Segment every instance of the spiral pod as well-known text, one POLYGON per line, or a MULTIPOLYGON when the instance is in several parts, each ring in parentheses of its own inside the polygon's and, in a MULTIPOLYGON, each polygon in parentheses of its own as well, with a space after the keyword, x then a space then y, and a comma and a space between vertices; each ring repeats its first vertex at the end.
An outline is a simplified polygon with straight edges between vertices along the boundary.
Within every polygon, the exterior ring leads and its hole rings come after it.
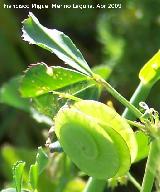
POLYGON ((101 103, 94 101, 88 100, 84 100, 74 104, 69 108, 62 108, 58 113, 55 119, 55 132, 62 146, 64 151, 77 166, 88 175, 94 177, 98 179, 106 179, 121 176, 125 174, 129 169, 131 164, 134 160, 136 156, 137 152, 137 145, 134 133, 131 128, 125 120, 113 109, 101 103))

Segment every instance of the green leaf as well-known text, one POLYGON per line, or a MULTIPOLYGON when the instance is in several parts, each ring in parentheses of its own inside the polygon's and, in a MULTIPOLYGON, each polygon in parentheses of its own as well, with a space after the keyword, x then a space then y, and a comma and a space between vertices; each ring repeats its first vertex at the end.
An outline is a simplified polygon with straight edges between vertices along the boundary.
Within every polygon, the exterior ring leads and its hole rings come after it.
POLYGON ((21 192, 22 178, 23 173, 25 164, 25 162, 19 161, 13 166, 13 177, 16 187, 16 192, 21 192))
POLYGON ((42 147, 40 147, 39 146, 37 155, 36 160, 38 167, 38 173, 41 174, 46 167, 48 163, 48 157, 46 153, 44 151, 42 147))
POLYGON ((92 67, 92 71, 96 74, 100 75, 103 79, 107 79, 110 75, 112 71, 112 69, 106 65, 97 65, 99 66, 95 66, 93 69, 92 67))
POLYGON ((70 94, 83 99, 87 99, 88 98, 93 99, 98 95, 96 95, 98 87, 97 89, 96 86, 92 85, 86 87, 88 83, 86 81, 82 81, 82 82, 74 84, 75 85, 68 86, 64 88, 60 89, 56 91, 58 93, 50 92, 45 94, 32 98, 32 106, 39 112, 51 118, 53 118, 59 110, 69 99, 65 97, 65 94, 70 94), (62 93, 64 96, 64 97, 60 94, 62 93), (95 90, 96 88, 96 92, 95 90))
MULTIPOLYGON (((1 147, 1 149, 0 156, 2 157, 0 167, 2 173, 3 171, 5 179, 10 182, 12 181, 12 172, 11 168, 15 162, 16 163, 18 160, 22 160, 26 162, 26 164, 23 175, 23 187, 25 190, 25 192, 28 191, 25 189, 28 189, 29 173, 30 172, 26 170, 29 170, 30 165, 34 163, 37 152, 37 150, 26 149, 20 148, 14 148, 10 146, 6 145, 5 145, 1 147)), ((47 192, 51 192, 55 190, 56 183, 58 182, 58 176, 55 176, 56 174, 59 175, 59 170, 57 167, 57 173, 54 172, 53 174, 56 178, 53 180, 50 176, 49 178, 45 171, 39 176, 38 181, 38 188, 42 191, 46 191, 47 188, 47 192)), ((54 167, 56 167, 59 163, 59 159, 54 159, 54 167)))
POLYGON ((144 66, 140 71, 139 76, 140 79, 143 84, 148 84, 152 86, 152 85, 160 79, 160 49, 144 66))
POLYGON ((36 163, 30 166, 29 175, 29 181, 33 190, 37 189, 38 179, 38 174, 39 176, 38 169, 38 164, 36 163))
POLYGON ((147 157, 149 152, 149 140, 148 136, 147 136, 142 132, 141 131, 137 131, 135 134, 137 142, 138 148, 137 156, 136 157, 135 162, 137 162, 147 157))
POLYGON ((101 89, 97 86, 93 84, 90 85, 85 88, 81 90, 80 90, 74 94, 75 96, 85 100, 98 100, 101 92, 101 89))
POLYGON ((25 99, 21 97, 19 91, 18 91, 20 84, 20 82, 22 78, 21 76, 17 76, 19 77, 15 77, 8 81, 7 83, 3 84, 1 88, 0 89, 0 102, 3 103, 7 104, 14 107, 27 111, 29 111, 29 103, 28 99, 25 99))
POLYGON ((30 12, 29 15, 28 19, 24 20, 23 23, 23 36, 24 40, 29 42, 31 44, 35 44, 45 49, 46 49, 55 54, 62 60, 69 65, 79 71, 87 75, 91 75, 93 73, 92 72, 87 63, 84 59, 81 53, 76 47, 73 43, 70 38, 63 33, 55 29, 51 30, 52 29, 48 29, 40 24, 37 18, 30 12))
POLYGON ((51 118, 55 117, 54 116, 58 111, 61 107, 62 106, 65 104, 66 100, 67 99, 60 99, 58 95, 51 92, 49 93, 48 93, 41 95, 37 97, 34 97, 32 100, 32 105, 34 109, 40 113, 45 115, 51 118))
MULTIPOLYGON (((62 106, 66 103, 68 99, 67 98, 61 97, 57 94, 54 94, 54 92, 51 92, 32 98, 32 104, 33 108, 37 110, 38 112, 43 114, 51 118, 53 118, 57 113, 62 106)), ((73 95, 82 99, 85 99, 98 100, 99 97, 102 90, 101 87, 99 87, 94 84, 92 84, 92 81, 83 81, 76 83, 57 90, 56 92, 65 93, 73 95)), ((97 74, 101 75, 104 79, 108 78, 111 72, 111 69, 104 65, 100 66, 98 66, 93 68, 93 71, 97 74)))
POLYGON ((23 97, 33 97, 47 93, 50 91, 56 90, 67 86, 81 81, 86 80, 86 76, 80 73, 73 70, 68 69, 60 67, 49 67, 45 64, 44 63, 40 63, 36 65, 34 65, 27 70, 25 74, 20 87, 20 91, 23 97))
MULTIPOLYGON (((12 172, 11 167, 14 165, 12 164, 16 164, 16 162, 22 160, 26 162, 26 165, 29 165, 33 163, 35 159, 36 153, 36 151, 24 149, 25 148, 20 148, 16 147, 16 148, 6 145, 5 144, 2 148, 1 146, 1 151, 0 155, 2 158, 2 166, 0 166, 1 171, 5 174, 5 178, 7 178, 7 180, 12 180, 12 172)), ((23 175, 23 179, 25 183, 28 181, 28 172, 24 169, 23 175)))

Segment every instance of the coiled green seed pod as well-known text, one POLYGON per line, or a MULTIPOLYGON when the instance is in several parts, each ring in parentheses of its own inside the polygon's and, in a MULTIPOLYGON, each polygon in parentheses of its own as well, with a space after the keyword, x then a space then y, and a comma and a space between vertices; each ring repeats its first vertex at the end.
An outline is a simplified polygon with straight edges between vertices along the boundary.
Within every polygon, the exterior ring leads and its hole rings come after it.
POLYGON ((137 146, 135 137, 134 133, 128 124, 116 111, 109 107, 101 103, 95 101, 87 100, 82 101, 78 102, 69 108, 62 108, 58 113, 55 119, 55 131, 58 138, 62 146, 64 151, 77 166, 83 171, 90 176, 94 177, 98 179, 104 179, 121 176, 125 174, 129 169, 131 164, 134 160, 136 156, 137 150, 137 146))

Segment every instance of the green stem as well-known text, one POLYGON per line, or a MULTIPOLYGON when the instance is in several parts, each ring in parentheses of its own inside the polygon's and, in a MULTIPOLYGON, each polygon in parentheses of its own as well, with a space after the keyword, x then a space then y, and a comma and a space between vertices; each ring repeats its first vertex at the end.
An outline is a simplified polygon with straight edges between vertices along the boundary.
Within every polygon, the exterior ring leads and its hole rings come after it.
POLYGON ((126 120, 128 123, 129 124, 136 127, 141 130, 143 130, 141 131, 145 130, 145 126, 138 122, 136 122, 126 119, 126 120))
POLYGON ((146 166, 145 171, 145 176, 144 174, 142 185, 141 192, 151 192, 152 190, 153 185, 156 174, 157 164, 158 166, 159 150, 159 140, 157 139, 155 139, 151 142, 150 147, 149 155, 148 157, 146 166))
POLYGON ((128 176, 128 180, 140 191, 141 190, 141 186, 136 180, 129 172, 127 175, 128 176))
POLYGON ((68 99, 73 100, 79 102, 77 101, 82 101, 82 99, 72 95, 68 93, 63 93, 55 91, 53 91, 53 93, 59 95, 59 97, 68 99))
MULTIPOLYGON (((133 95, 132 96, 130 100, 130 103, 136 107, 140 106, 139 105, 139 102, 144 101, 145 101, 152 87, 153 86, 147 85, 143 85, 145 84, 140 83, 137 88, 133 95)), ((135 117, 128 108, 126 108, 123 113, 122 116, 126 118, 131 120, 135 120, 135 117)))
POLYGON ((106 88, 107 91, 120 102, 126 107, 138 118, 140 118, 142 115, 142 113, 130 102, 126 99, 119 93, 108 83, 103 79, 100 77, 95 75, 95 77, 93 77, 96 82, 105 88, 106 88))
POLYGON ((106 184, 106 180, 100 180, 90 177, 85 188, 83 192, 102 192, 103 191, 106 184))

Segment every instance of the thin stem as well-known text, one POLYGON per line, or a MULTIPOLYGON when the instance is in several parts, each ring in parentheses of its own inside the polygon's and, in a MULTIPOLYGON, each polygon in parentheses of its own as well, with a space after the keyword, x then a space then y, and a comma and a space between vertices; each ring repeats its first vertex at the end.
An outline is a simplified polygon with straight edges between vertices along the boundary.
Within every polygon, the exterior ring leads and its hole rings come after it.
POLYGON ((63 93, 55 91, 53 91, 53 94, 55 94, 59 95, 59 97, 68 99, 72 100, 77 101, 77 102, 82 100, 82 99, 72 95, 68 93, 63 93))
POLYGON ((130 182, 140 191, 141 190, 141 186, 135 178, 129 173, 127 175, 130 182))
POLYGON ((142 115, 142 113, 133 105, 119 93, 108 83, 105 80, 98 76, 95 76, 94 79, 96 82, 105 88, 106 88, 107 91, 120 102, 126 107, 138 118, 140 118, 142 115))
POLYGON ((150 145, 150 149, 149 154, 146 165, 144 177, 143 178, 142 187, 140 192, 151 192, 152 190, 153 185, 156 174, 157 164, 158 166, 159 150, 159 144, 158 146, 159 142, 158 139, 154 139, 151 143, 150 145))
MULTIPOLYGON (((147 97, 148 96, 150 91, 152 87, 152 86, 147 84, 145 85, 141 83, 140 83, 132 96, 130 100, 130 103, 136 107, 138 107, 140 102, 143 101, 145 101, 147 97)), ((122 116, 126 118, 131 120, 135 120, 135 117, 128 108, 126 108, 123 113, 122 116)))
POLYGON ((100 180, 90 177, 85 188, 83 192, 102 192, 103 191, 106 184, 106 180, 100 180))
POLYGON ((136 127, 141 130, 145 130, 145 126, 138 122, 133 121, 126 119, 127 122, 131 125, 136 127))

